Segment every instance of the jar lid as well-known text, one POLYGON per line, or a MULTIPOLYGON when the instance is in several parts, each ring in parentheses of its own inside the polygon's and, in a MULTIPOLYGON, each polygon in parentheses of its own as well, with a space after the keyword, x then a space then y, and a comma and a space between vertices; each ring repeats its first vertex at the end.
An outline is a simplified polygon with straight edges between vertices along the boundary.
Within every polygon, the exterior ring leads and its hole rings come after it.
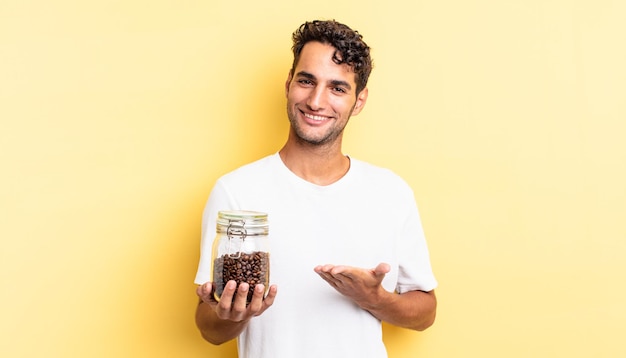
POLYGON ((218 214, 216 231, 219 233, 225 233, 229 234, 233 232, 239 233, 243 231, 244 232, 243 236, 258 235, 268 235, 269 227, 267 219, 267 213, 244 210, 232 210, 230 211, 219 211, 218 214))

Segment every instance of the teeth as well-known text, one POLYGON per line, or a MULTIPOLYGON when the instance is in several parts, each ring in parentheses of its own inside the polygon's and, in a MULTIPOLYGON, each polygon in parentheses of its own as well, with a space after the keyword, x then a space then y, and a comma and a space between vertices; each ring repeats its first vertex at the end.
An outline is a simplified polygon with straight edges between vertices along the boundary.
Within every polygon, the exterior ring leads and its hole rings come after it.
POLYGON ((304 115, 308 118, 318 121, 322 121, 327 119, 327 117, 321 116, 316 116, 309 114, 305 113, 304 115))

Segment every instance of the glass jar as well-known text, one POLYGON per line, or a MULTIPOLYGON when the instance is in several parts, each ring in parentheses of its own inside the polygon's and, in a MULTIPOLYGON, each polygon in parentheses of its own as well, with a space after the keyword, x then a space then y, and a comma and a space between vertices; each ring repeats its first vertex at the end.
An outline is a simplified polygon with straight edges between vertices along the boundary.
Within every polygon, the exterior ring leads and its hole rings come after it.
POLYGON ((250 285, 247 302, 250 303, 256 284, 264 284, 266 294, 269 287, 269 228, 266 213, 251 211, 218 211, 216 234, 212 249, 212 273, 211 280, 213 284, 214 298, 219 302, 225 286, 228 281, 233 280, 237 282, 237 288, 243 281, 250 285))

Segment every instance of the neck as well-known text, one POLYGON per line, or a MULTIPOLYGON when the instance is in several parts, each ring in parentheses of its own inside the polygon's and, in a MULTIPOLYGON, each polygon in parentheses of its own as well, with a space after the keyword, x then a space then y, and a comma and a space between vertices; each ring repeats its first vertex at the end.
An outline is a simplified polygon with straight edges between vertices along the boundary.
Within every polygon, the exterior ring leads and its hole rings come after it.
POLYGON ((332 184, 340 179, 346 174, 350 167, 350 159, 341 153, 341 146, 335 146, 333 148, 311 147, 294 145, 287 142, 283 148, 278 152, 284 164, 295 174, 305 180, 317 185, 323 186, 332 184))

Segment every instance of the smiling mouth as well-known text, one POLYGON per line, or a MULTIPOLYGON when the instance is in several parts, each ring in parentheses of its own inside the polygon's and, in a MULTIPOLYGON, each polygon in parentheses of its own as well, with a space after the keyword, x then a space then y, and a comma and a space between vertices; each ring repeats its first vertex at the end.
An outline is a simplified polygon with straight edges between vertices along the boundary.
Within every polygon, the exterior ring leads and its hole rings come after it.
POLYGON ((303 111, 304 116, 307 118, 312 120, 321 122, 322 121, 328 120, 331 117, 313 115, 308 113, 304 113, 303 111))

